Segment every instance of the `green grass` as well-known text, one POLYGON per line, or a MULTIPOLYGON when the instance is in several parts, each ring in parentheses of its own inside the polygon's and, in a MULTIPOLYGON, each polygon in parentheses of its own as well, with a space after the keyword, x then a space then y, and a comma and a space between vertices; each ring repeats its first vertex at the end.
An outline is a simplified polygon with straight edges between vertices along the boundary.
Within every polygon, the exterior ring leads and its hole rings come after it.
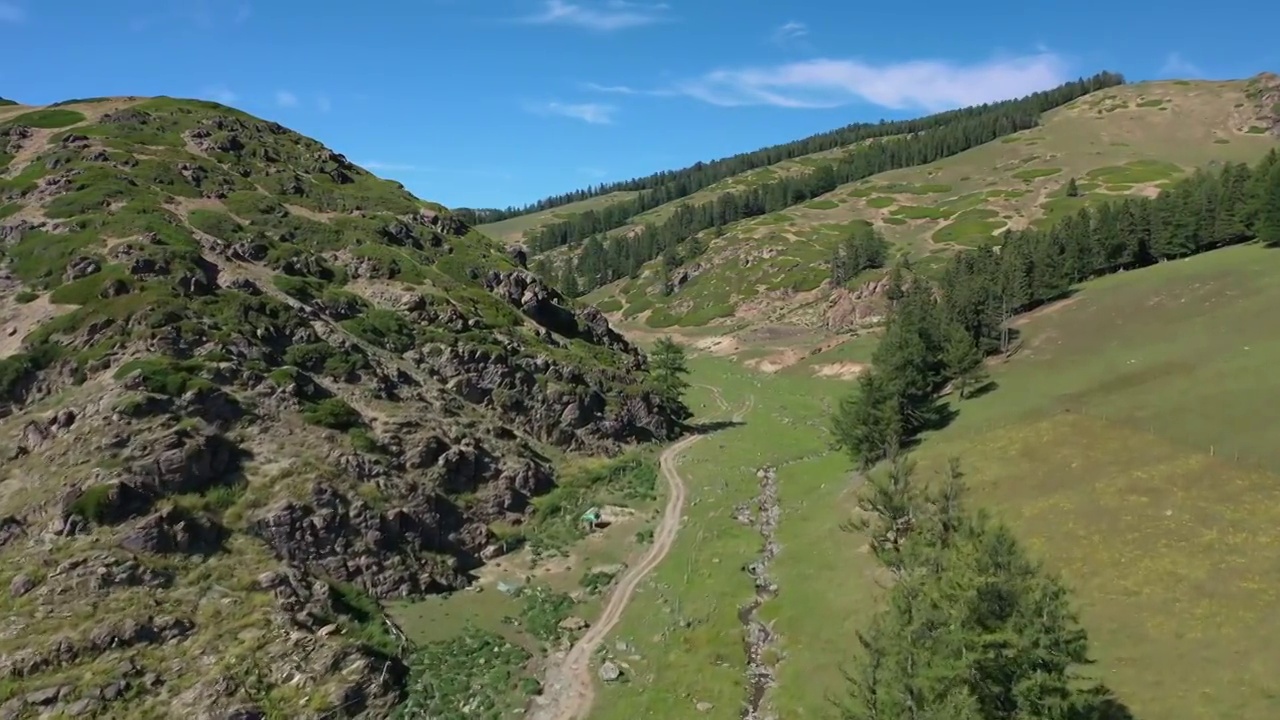
POLYGON ((1156 108, 1160 107, 1166 103, 1166 100, 1161 98, 1155 98, 1139 101, 1136 105, 1141 108, 1156 108))
POLYGON ((1062 172, 1062 168, 1048 167, 1046 168, 1033 168, 1022 170, 1012 173, 1012 177, 1024 180, 1034 180, 1040 178, 1052 176, 1062 172))
POLYGON ((963 402, 958 421, 922 444, 925 467, 937 467, 949 453, 960 453, 981 501, 992 506, 1073 586, 1107 680, 1140 717, 1181 718, 1220 717, 1273 718, 1277 700, 1267 688, 1277 669, 1271 649, 1280 638, 1280 623, 1272 611, 1280 584, 1280 539, 1273 532, 1280 520, 1280 447, 1273 442, 1280 411, 1270 399, 1280 386, 1270 369, 1280 357, 1280 341, 1256 323, 1280 298, 1280 252, 1245 246, 1095 281, 1069 302, 1025 321, 1025 350, 993 374, 1000 388, 984 397, 963 402))
POLYGON ((829 210, 834 209, 840 206, 836 201, 830 200, 813 200, 804 204, 804 207, 808 209, 819 210, 829 210))
POLYGON ((950 218, 953 212, 945 209, 933 207, 923 206, 901 205, 890 212, 891 215, 907 220, 940 220, 950 218))
POLYGON ((867 207, 881 209, 889 207, 895 204, 896 200, 892 197, 884 196, 875 196, 867 199, 865 203, 867 207))
POLYGON ((1109 166, 1095 169, 1088 172, 1086 176, 1103 183, 1112 184, 1130 184, 1155 182, 1172 179, 1181 174, 1183 170, 1177 165, 1172 163, 1152 160, 1138 160, 1127 163, 1122 166, 1109 166))
MULTIPOLYGON (((784 548, 774 564, 783 593, 764 608, 783 638, 779 648, 790 654, 779 670, 783 685, 776 698, 780 717, 827 717, 831 709, 823 694, 843 688, 837 661, 848 656, 854 630, 870 610, 870 599, 860 593, 870 582, 871 563, 835 526, 845 518, 853 498, 843 459, 828 450, 822 431, 828 404, 849 386, 842 381, 813 378, 803 373, 766 376, 720 359, 694 358, 692 381, 717 385, 730 408, 754 401, 743 425, 719 431, 688 449, 679 467, 690 492, 685 524, 668 558, 642 586, 612 638, 626 642, 641 659, 632 662, 632 683, 601 688, 592 718, 691 717, 694 702, 711 702, 715 707, 705 717, 736 718, 746 692, 741 680, 745 661, 736 607, 751 596, 751 579, 740 569, 759 552, 759 534, 731 519, 733 506, 754 499, 759 490, 755 470, 767 463, 778 465, 785 509, 778 537, 784 548)), ((718 405, 705 387, 690 390, 691 406, 713 415, 718 405)))
POLYGON ((933 243, 952 243, 963 246, 976 247, 991 241, 993 233, 1005 227, 1006 223, 998 219, 998 211, 987 209, 971 209, 958 214, 954 219, 933 233, 932 238, 933 243))
POLYGON ((86 116, 82 113, 76 111, 61 109, 43 109, 22 114, 8 119, 6 123, 16 125, 23 125, 34 128, 47 129, 58 129, 68 127, 86 121, 86 116))
MULTIPOLYGON (((956 423, 925 438, 918 452, 925 477, 941 467, 947 455, 960 455, 978 501, 1012 524, 1034 554, 1067 579, 1092 640, 1099 672, 1138 716, 1186 720, 1217 716, 1258 720, 1274 717, 1277 700, 1269 689, 1280 622, 1272 610, 1280 592, 1280 447, 1273 442, 1280 409, 1273 401, 1280 381, 1270 370, 1280 359, 1280 339, 1256 321, 1280 300, 1280 251, 1245 246, 1093 281, 1071 300, 1018 320, 1026 345, 1011 362, 994 367, 995 391, 963 402, 956 423)), ((868 358, 875 340, 865 336, 771 376, 714 358, 693 359, 694 382, 716 385, 731 406, 755 398, 744 425, 720 431, 689 449, 680 467, 691 492, 686 522, 671 554, 640 590, 614 636, 637 649, 632 683, 602 688, 593 718, 683 717, 694 700, 714 703, 713 717, 733 718, 742 699, 740 630, 732 610, 751 594, 741 566, 758 552, 759 536, 730 520, 732 507, 755 496, 757 466, 778 464, 783 510, 774 572, 782 593, 761 610, 780 636, 779 685, 768 695, 779 717, 829 718, 827 697, 844 691, 840 668, 856 647, 854 634, 874 606, 876 580, 858 537, 839 531, 853 500, 846 459, 828 449, 823 432, 827 410, 849 385, 811 377, 817 363, 868 358)), ((692 389, 692 406, 705 413, 716 405, 707 389, 692 389)))

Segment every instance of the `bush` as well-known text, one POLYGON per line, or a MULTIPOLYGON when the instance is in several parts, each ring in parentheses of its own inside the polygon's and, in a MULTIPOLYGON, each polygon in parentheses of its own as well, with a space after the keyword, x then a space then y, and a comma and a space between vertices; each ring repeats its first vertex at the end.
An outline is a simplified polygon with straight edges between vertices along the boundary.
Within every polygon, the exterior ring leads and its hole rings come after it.
POLYGON ((311 403, 303 413, 304 420, 311 424, 335 430, 345 431, 363 425, 363 419, 358 411, 340 398, 329 398, 315 403, 311 403))
POLYGON ((105 484, 98 484, 85 489, 69 506, 69 511, 95 523, 100 523, 105 519, 108 509, 113 486, 105 484))
POLYGON ((568 594, 555 592, 546 586, 536 585, 526 588, 521 594, 523 605, 521 611, 521 620, 525 629, 536 638, 548 642, 556 641, 565 632, 558 625, 572 614, 575 602, 568 594))
POLYGON ((523 706, 522 697, 536 694, 540 689, 536 679, 522 675, 522 669, 532 656, 529 652, 494 633, 468 624, 458 636, 424 645, 410 659, 410 675, 407 701, 396 711, 395 719, 438 718, 445 720, 465 720, 469 718, 493 718, 506 717, 523 706))
POLYGON ((136 373, 140 373, 141 382, 146 390, 153 393, 173 397, 178 397, 192 391, 212 387, 212 383, 198 375, 206 368, 202 362, 194 360, 178 360, 167 358, 149 358, 131 361, 121 366, 115 373, 116 379, 122 379, 136 373))
POLYGON ((394 311, 383 309, 371 309, 359 316, 342 322, 342 327, 354 335, 374 345, 393 352, 402 353, 415 347, 416 339, 413 325, 403 316, 394 311))

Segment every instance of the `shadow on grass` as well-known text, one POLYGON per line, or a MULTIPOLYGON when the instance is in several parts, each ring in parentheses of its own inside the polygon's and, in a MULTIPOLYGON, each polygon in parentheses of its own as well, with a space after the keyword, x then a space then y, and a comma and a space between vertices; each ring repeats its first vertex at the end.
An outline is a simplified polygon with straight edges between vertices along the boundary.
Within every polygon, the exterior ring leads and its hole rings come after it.
POLYGON ((968 390, 961 401, 972 400, 982 397, 994 391, 999 388, 999 383, 992 378, 980 385, 968 390))
POLYGON ((688 429, 694 433, 701 434, 710 434, 727 429, 746 425, 745 421, 727 420, 719 420, 700 423, 689 424, 688 429))

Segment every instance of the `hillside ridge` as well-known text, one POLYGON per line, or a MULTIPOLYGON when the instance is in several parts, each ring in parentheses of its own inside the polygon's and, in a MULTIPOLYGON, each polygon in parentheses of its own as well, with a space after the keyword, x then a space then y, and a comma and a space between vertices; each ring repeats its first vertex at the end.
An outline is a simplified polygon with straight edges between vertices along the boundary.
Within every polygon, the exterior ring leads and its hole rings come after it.
MULTIPOLYGON (((1265 73, 1243 81, 1164 81, 1127 84, 1091 93, 1046 113, 1040 124, 934 162, 873 175, 765 214, 703 231, 652 261, 635 262, 623 237, 609 234, 604 242, 557 249, 534 257, 535 267, 570 290, 574 284, 613 319, 638 332, 685 331, 725 349, 755 347, 766 355, 775 348, 773 367, 793 364, 811 349, 821 353, 833 347, 827 340, 876 323, 882 312, 883 269, 855 273, 840 284, 831 282, 831 263, 842 242, 872 226, 889 244, 882 268, 907 259, 919 272, 934 273, 950 254, 966 247, 998 244, 998 232, 1045 226, 1079 208, 1113 198, 1151 195, 1194 169, 1224 162, 1253 162, 1280 143, 1280 78, 1265 73), (598 274, 602 266, 616 267, 601 288, 578 278, 598 274)), ((738 181, 739 193, 763 187, 749 175, 738 181)), ((788 175, 811 176, 819 171, 797 168, 788 175)))
POLYGON ((0 457, 0 608, 12 622, 0 639, 0 710, 15 718, 56 711, 105 717, 219 717, 272 711, 292 717, 387 717, 412 686, 405 645, 381 614, 380 603, 465 587, 471 571, 508 547, 493 528, 526 522, 534 498, 556 487, 553 454, 614 454, 635 444, 676 438, 689 411, 649 382, 645 355, 612 329, 601 312, 568 299, 450 211, 376 177, 312 139, 218 103, 161 97, 74 100, 45 107, 0 106, 0 457))

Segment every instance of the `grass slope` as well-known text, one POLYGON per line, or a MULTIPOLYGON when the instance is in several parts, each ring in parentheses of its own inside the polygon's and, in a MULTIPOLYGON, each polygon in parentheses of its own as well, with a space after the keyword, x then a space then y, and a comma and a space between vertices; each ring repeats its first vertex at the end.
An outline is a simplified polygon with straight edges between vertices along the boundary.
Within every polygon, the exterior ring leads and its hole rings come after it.
MULTIPOLYGON (((957 422, 924 440, 917 454, 925 478, 958 454, 973 486, 975 500, 1009 521, 1033 553, 1066 577, 1091 636, 1100 672, 1140 719, 1273 718, 1280 707, 1273 685, 1280 625, 1273 611, 1280 579, 1280 449, 1273 440, 1280 410, 1272 400, 1280 387, 1272 368, 1280 358, 1280 339, 1259 322, 1280 300, 1280 251, 1248 245, 1088 282, 1073 298, 1019 319, 1026 349, 992 371, 997 390, 963 402, 957 422)), ((762 610, 779 636, 778 686, 767 697, 778 717, 830 718, 829 697, 845 690, 839 669, 856 647, 854 633, 874 606, 877 583, 859 537, 840 531, 853 500, 847 461, 824 446, 826 411, 849 386, 797 373, 760 374, 723 359, 703 356, 692 362, 695 382, 719 385, 730 404, 750 395, 756 404, 743 426, 722 431, 693 449, 683 470, 691 480, 691 514, 676 549, 624 618, 620 636, 660 662, 646 663, 630 685, 606 688, 594 717, 679 717, 695 699, 716 704, 708 717, 735 718, 743 696, 741 635, 733 610, 749 596, 750 583, 741 566, 758 551, 759 538, 730 520, 731 508, 754 493, 756 466, 776 463, 782 488, 781 551, 773 565, 781 593, 762 610), (691 629, 679 629, 680 616, 693 620, 691 629)))
POLYGON ((694 277, 668 298, 656 293, 656 263, 641 278, 619 282, 590 294, 587 300, 617 308, 621 319, 635 319, 649 327, 696 326, 732 315, 810 325, 821 323, 823 307, 805 292, 817 288, 829 275, 824 265, 835 243, 854 224, 871 223, 883 232, 899 253, 911 256, 926 269, 956 249, 991 242, 996 231, 1048 222, 1087 203, 1124 194, 1158 192, 1165 182, 1213 162, 1255 160, 1280 142, 1275 135, 1258 132, 1257 117, 1271 113, 1250 96, 1253 80, 1219 82, 1165 81, 1122 86, 1094 93, 1046 114, 1042 125, 925 166, 892 171, 841 187, 816 200, 731 225, 718 237, 703 233, 710 249, 685 265, 694 277), (1070 177, 1078 178, 1081 197, 1066 198, 1062 189, 1070 177))
POLYGON ((560 206, 549 210, 523 215, 492 223, 478 225, 477 229, 492 238, 510 244, 518 244, 527 232, 538 229, 544 225, 563 220, 573 215, 602 208, 613 203, 631 199, 636 193, 628 191, 621 191, 560 206))

